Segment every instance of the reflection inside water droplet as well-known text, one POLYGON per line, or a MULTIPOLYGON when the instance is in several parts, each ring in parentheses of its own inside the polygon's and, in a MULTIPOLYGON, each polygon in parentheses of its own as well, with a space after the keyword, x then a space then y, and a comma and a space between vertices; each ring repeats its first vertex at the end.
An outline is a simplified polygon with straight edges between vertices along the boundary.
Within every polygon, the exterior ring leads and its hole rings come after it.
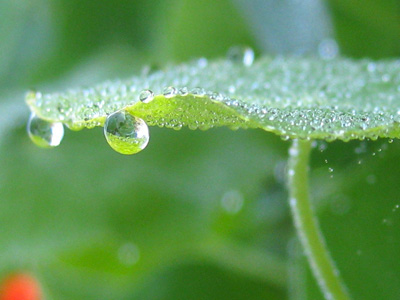
POLYGON ((37 146, 45 148, 50 148, 58 146, 61 142, 64 135, 64 128, 62 124, 58 122, 54 123, 49 122, 39 118, 34 114, 32 114, 28 122, 27 127, 28 134, 30 138, 37 146))
POLYGON ((244 46, 234 46, 229 49, 227 55, 228 59, 235 63, 241 63, 246 66, 250 66, 253 64, 254 58, 254 51, 250 47, 244 46))
POLYGON ((118 111, 108 116, 104 126, 104 133, 107 141, 112 148, 119 153, 128 155, 137 153, 144 149, 147 145, 149 140, 149 130, 147 125, 143 120, 132 115, 125 111, 118 111))

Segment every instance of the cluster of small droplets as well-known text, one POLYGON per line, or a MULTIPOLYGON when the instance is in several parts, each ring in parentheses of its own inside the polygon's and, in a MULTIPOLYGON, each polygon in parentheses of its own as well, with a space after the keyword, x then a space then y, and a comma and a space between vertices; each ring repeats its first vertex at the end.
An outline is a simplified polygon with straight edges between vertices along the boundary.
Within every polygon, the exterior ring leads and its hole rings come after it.
MULTIPOLYGON (((234 128, 252 127, 257 126, 280 135, 285 139, 293 138, 334 140, 339 139, 344 140, 386 137, 391 138, 398 137, 400 122, 400 60, 375 62, 367 60, 355 61, 335 57, 331 54, 323 59, 294 57, 264 57, 253 62, 255 53, 249 48, 231 48, 227 60, 208 61, 205 57, 183 65, 171 67, 163 71, 147 72, 126 81, 106 82, 93 88, 74 90, 61 94, 50 94, 30 93, 27 97, 28 104, 45 119, 62 122, 73 129, 103 125, 105 118, 116 111, 129 107, 133 107, 139 102, 149 103, 158 95, 164 95, 171 103, 165 105, 169 110, 157 109, 154 105, 149 108, 141 108, 145 120, 151 125, 165 126, 177 129, 183 126, 193 128, 207 128, 224 125, 234 128), (148 90, 140 92, 142 87, 151 87, 152 91, 148 90), (199 101, 193 102, 193 97, 199 101), (212 104, 224 104, 218 106, 212 104)), ((333 46, 326 44, 324 48, 333 46)))
MULTIPOLYGON (((225 109, 221 109, 221 105, 215 103, 222 102, 225 98, 221 94, 206 90, 199 87, 190 88, 186 87, 177 88, 173 86, 168 86, 163 89, 162 94, 167 101, 159 105, 153 105, 150 110, 146 105, 135 109, 134 113, 138 113, 143 116, 147 123, 152 126, 157 126, 171 128, 177 130, 181 129, 183 126, 187 126, 191 129, 197 129, 206 130, 216 126, 228 126, 235 129, 240 127, 245 128, 245 121, 232 111, 231 113, 225 109)), ((140 95, 144 94, 146 99, 145 103, 150 103, 147 99, 147 95, 154 95, 148 90, 144 90, 140 95)), ((150 97, 153 101, 154 96, 150 97)))

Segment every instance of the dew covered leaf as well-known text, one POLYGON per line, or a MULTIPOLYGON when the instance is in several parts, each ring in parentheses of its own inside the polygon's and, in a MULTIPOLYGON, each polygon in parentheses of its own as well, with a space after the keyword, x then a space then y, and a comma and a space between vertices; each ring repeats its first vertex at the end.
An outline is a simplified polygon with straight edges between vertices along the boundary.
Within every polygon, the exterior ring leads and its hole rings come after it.
POLYGON ((33 112, 43 119, 54 122, 62 122, 72 129, 90 128, 96 126, 103 126, 107 116, 116 111, 124 109, 150 124, 178 129, 184 126, 194 129, 207 129, 212 127, 227 126, 234 128, 260 128, 288 138, 337 139, 343 140, 385 137, 396 138, 400 137, 400 60, 371 61, 366 59, 357 61, 343 58, 324 60, 313 57, 262 57, 254 62, 236 57, 233 59, 208 61, 203 59, 153 72, 145 72, 128 80, 103 83, 89 88, 69 90, 63 93, 44 94, 31 92, 27 96, 27 102, 33 112), (146 88, 154 92, 154 99, 148 103, 140 102, 140 92, 146 88))

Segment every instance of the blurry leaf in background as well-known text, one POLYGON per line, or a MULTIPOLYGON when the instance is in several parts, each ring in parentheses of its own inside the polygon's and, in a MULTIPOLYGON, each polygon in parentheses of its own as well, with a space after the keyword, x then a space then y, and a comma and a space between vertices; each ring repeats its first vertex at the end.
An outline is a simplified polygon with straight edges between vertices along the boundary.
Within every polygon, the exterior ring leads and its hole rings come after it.
POLYGON ((376 58, 400 56, 400 2, 397 0, 366 0, 361 3, 355 0, 327 0, 331 9, 336 32, 336 37, 340 45, 341 51, 345 55, 356 57, 369 57, 376 58))
MULTIPOLYGON (((51 3, 52 11, 52 18, 57 21, 53 29, 57 37, 54 46, 54 54, 38 69, 36 74, 46 74, 47 79, 62 74, 60 72, 68 69, 105 47, 120 47, 133 48, 143 53, 151 44, 153 33, 163 20, 162 10, 170 1, 135 1, 123 0, 110 2, 105 0, 95 1, 55 1, 51 3)), ((138 63, 137 59, 132 59, 131 64, 138 63)))
POLYGON ((0 63, 0 88, 18 88, 18 84, 33 84, 32 77, 41 66, 42 64, 46 63, 48 58, 53 53, 55 37, 52 17, 49 2, 42 0, 34 0, 32 1, 1 1, 0 4, 0 38, 1 42, 0 63))
POLYGON ((211 0, 205 0, 203 1, 175 1, 175 5, 170 7, 166 12, 169 16, 167 23, 162 25, 159 30, 163 33, 159 38, 157 50, 159 50, 154 57, 157 59, 163 59, 169 61, 185 61, 192 58, 203 57, 211 58, 225 55, 231 45, 244 45, 253 46, 254 42, 249 28, 240 12, 236 10, 234 5, 228 0, 215 1, 211 0))
POLYGON ((256 44, 267 53, 282 54, 302 54, 317 53, 319 45, 326 40, 332 38, 334 31, 329 13, 324 2, 319 0, 285 0, 281 1, 271 0, 232 0, 243 14, 251 27, 253 35, 256 37, 256 44))

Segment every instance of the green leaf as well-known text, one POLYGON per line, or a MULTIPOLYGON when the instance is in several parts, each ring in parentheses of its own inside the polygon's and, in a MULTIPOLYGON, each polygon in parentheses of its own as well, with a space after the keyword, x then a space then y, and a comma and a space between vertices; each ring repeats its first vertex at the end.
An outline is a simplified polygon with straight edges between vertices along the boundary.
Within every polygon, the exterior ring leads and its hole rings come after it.
POLYGON ((216 126, 228 126, 236 128, 260 128, 288 138, 337 139, 343 140, 385 137, 396 138, 400 137, 400 119, 399 98, 400 82, 400 60, 385 61, 353 60, 341 58, 328 61, 316 58, 284 57, 271 58, 266 56, 251 65, 240 62, 244 57, 239 56, 234 60, 219 60, 208 62, 204 59, 181 65, 170 67, 163 71, 140 75, 125 81, 108 82, 86 89, 77 89, 54 94, 29 93, 26 100, 32 111, 40 117, 53 122, 62 122, 72 129, 90 128, 103 125, 107 115, 124 108, 134 115, 143 119, 149 124, 174 128, 188 126, 193 129, 197 128, 206 129, 216 126), (140 90, 149 88, 156 94, 155 99, 148 103, 139 102, 140 90))

